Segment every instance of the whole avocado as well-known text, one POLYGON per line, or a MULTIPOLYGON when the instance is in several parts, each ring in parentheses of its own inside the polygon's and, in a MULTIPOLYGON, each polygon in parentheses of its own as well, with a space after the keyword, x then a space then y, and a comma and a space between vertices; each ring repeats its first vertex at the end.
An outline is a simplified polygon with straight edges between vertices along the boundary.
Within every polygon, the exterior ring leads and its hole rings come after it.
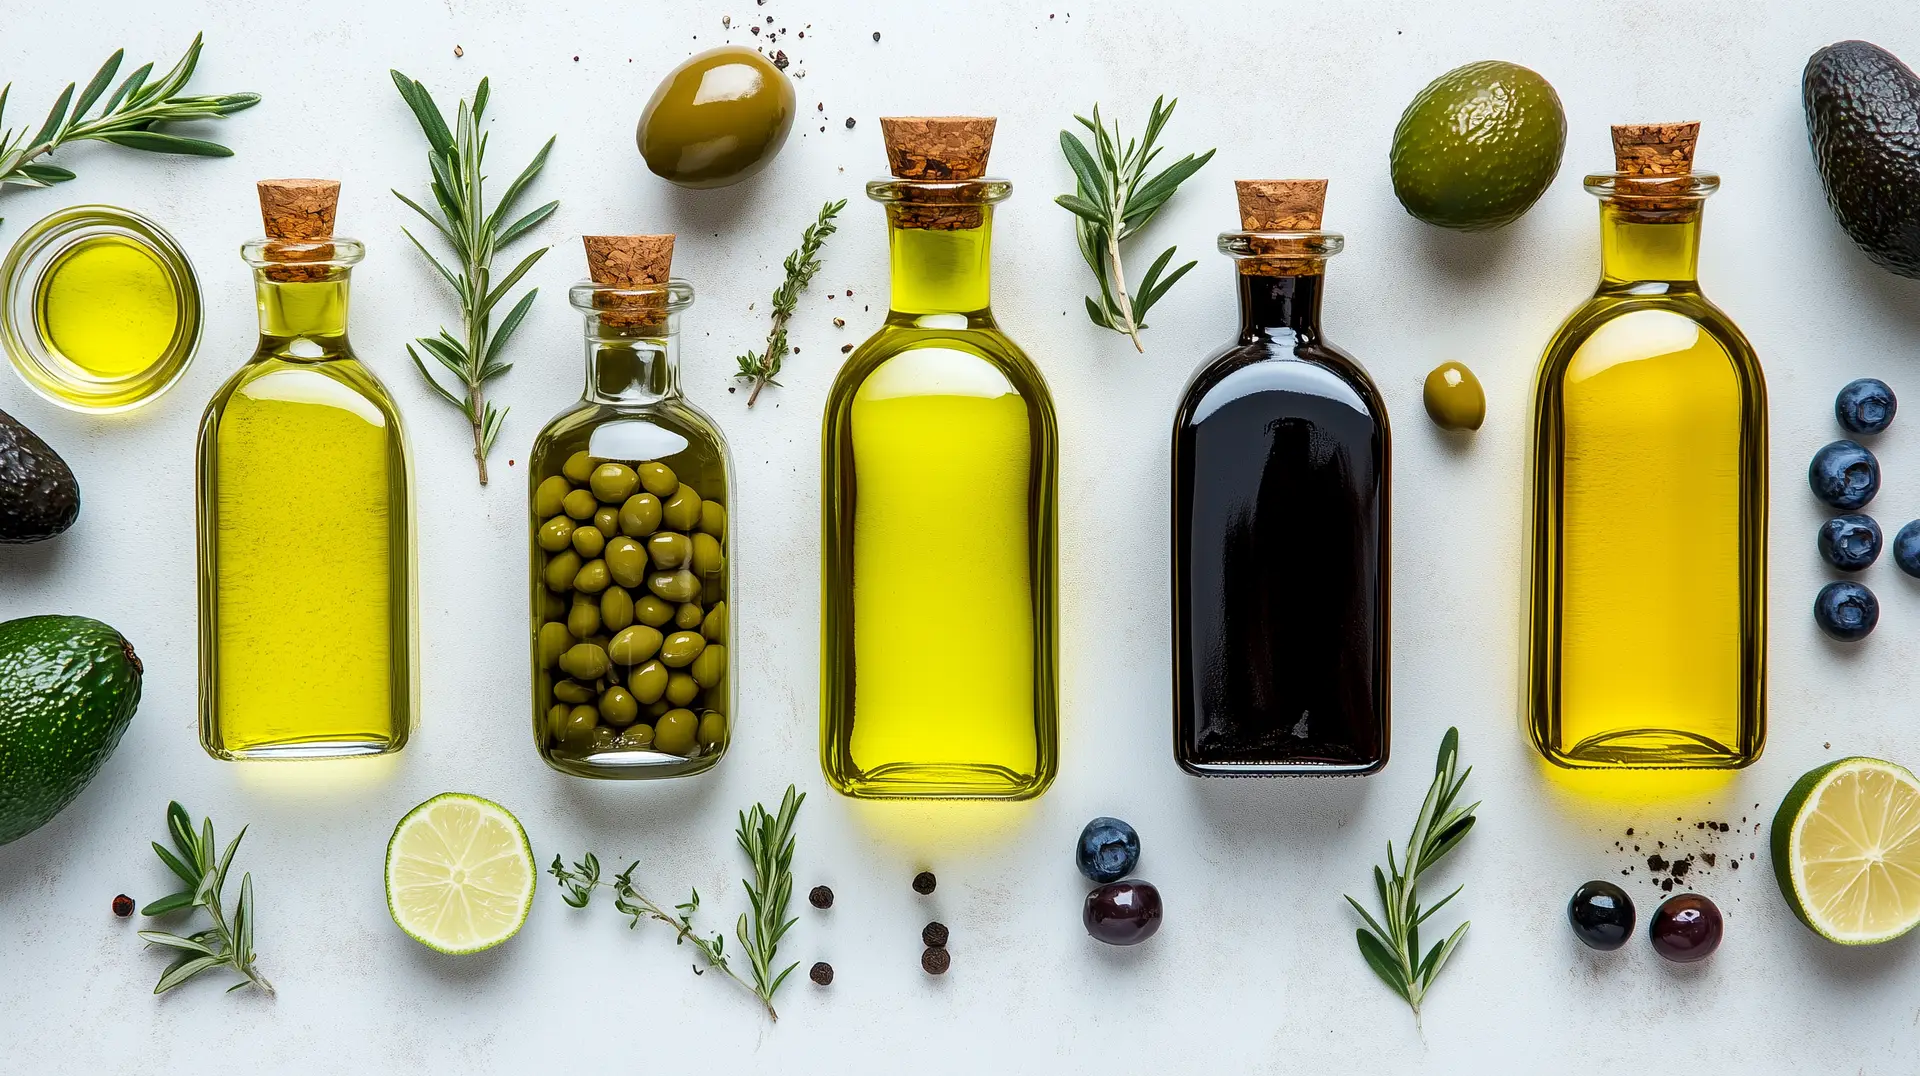
POLYGON ((0 543, 30 543, 52 538, 69 528, 78 514, 80 505, 77 481, 65 461, 39 437, 5 412, 0 410, 0 543))
POLYGON ((37 616, 0 623, 0 846, 24 836, 50 820, 85 788, 118 744, 138 706, 143 667, 126 638, 97 620, 76 616, 37 616))
POLYGON ((1811 55, 1803 75, 1803 98, 1811 147, 1829 203, 1844 230, 1872 261, 1893 273, 1920 279, 1920 200, 1912 195, 1920 186, 1920 77, 1890 52, 1865 41, 1847 40, 1823 48, 1811 55))
POLYGON ((1533 70, 1506 61, 1482 61, 1458 67, 1433 80, 1415 96, 1399 120, 1391 143, 1390 168, 1395 194, 1409 214, 1431 225, 1465 231, 1480 231, 1504 226, 1519 218, 1542 196, 1560 169, 1567 125, 1562 104, 1552 86, 1533 70))

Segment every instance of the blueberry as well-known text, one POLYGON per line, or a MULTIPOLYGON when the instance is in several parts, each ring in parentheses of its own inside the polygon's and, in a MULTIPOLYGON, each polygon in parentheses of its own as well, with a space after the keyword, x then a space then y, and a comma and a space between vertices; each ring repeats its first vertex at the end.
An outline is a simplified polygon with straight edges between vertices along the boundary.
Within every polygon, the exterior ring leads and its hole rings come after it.
POLYGON ((1090 821, 1080 835, 1076 849, 1076 859, 1080 872, 1091 880, 1100 883, 1113 882, 1130 873, 1137 864, 1140 854, 1140 840, 1134 828, 1124 821, 1102 815, 1090 821))
POLYGON ((1857 434, 1877 434, 1888 428, 1897 411, 1897 402, 1891 388, 1879 379, 1861 378, 1848 383, 1837 396, 1835 402, 1835 414, 1840 425, 1849 432, 1857 434))
POLYGON ((1904 525, 1894 539, 1892 554, 1896 564, 1902 571, 1911 576, 1920 577, 1920 519, 1904 525))
POLYGON ((1817 543, 1821 555, 1834 567, 1843 571, 1859 571, 1871 566, 1881 551, 1882 533, 1875 520, 1865 514, 1850 514, 1827 520, 1819 529, 1817 543))
POLYGON ((1810 486, 1816 497, 1832 507, 1851 511, 1865 506, 1877 493, 1880 482, 1879 466, 1873 454, 1853 440, 1840 440, 1824 446, 1814 455, 1808 474, 1810 486))
POLYGON ((1610 951, 1620 949, 1631 937, 1635 921, 1635 909, 1630 897, 1619 885, 1603 880, 1594 880, 1581 885, 1575 892, 1568 905, 1569 920, 1578 939, 1593 950, 1610 951))
POLYGON ((1850 642, 1865 638, 1876 626, 1879 613, 1878 602, 1873 593, 1863 585, 1849 580, 1829 583, 1819 591, 1814 604, 1815 619, 1821 629, 1833 639, 1850 642))

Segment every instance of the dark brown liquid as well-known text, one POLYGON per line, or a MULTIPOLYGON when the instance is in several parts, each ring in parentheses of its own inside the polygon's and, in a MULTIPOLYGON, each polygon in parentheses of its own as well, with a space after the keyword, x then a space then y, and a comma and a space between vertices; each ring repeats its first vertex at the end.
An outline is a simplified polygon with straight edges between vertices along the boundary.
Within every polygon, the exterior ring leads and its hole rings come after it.
POLYGON ((1175 553, 1175 755, 1184 768, 1198 775, 1375 773, 1388 758, 1388 426, 1378 390, 1355 360, 1319 339, 1320 276, 1239 276, 1243 325, 1239 341, 1216 355, 1194 376, 1176 417, 1173 454, 1175 553))

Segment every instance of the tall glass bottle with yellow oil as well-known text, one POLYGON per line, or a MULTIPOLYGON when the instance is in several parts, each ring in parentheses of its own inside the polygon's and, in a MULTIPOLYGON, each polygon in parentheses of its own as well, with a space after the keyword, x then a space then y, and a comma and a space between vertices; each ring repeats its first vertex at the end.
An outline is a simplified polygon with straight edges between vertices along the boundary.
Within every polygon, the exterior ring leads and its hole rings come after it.
POLYGON ((1545 351, 1536 385, 1532 450, 1532 561, 1528 695, 1532 738, 1547 760, 1569 768, 1737 768, 1759 757, 1765 737, 1765 611, 1767 484, 1767 418, 1764 380, 1757 358, 1739 329, 1701 293, 1695 276, 1703 202, 1719 179, 1691 168, 1698 123, 1614 127, 1617 173, 1587 176, 1586 188, 1601 199, 1602 279, 1596 295, 1565 321, 1545 351))
POLYGON ((887 208, 893 289, 886 325, 847 359, 827 399, 823 439, 822 764, 829 783, 847 796, 1026 799, 1044 792, 1057 770, 1055 419, 1051 397, 1036 366, 999 329, 989 308, 991 207, 1011 192, 1004 180, 983 178, 995 121, 975 118, 883 118, 893 178, 869 183, 868 194, 887 208))
POLYGON ((415 715, 412 500, 407 446, 397 410, 382 382, 354 356, 346 334, 349 271, 365 252, 359 241, 332 236, 339 183, 320 180, 277 180, 258 185, 268 235, 245 245, 242 253, 254 271, 261 334, 256 352, 215 395, 203 416, 198 447, 198 563, 201 739, 206 751, 221 759, 310 758, 376 754, 400 750, 408 737, 415 715))

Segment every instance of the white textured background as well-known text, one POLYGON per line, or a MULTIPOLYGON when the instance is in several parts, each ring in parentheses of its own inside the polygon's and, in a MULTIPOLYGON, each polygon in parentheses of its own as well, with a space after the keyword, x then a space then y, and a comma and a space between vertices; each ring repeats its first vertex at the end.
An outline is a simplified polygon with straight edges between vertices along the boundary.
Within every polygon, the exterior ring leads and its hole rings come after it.
MULTIPOLYGON (((183 161, 82 144, 58 156, 82 177, 53 191, 7 191, 3 244, 40 215, 83 200, 124 204, 161 220, 196 259, 209 315, 200 356, 170 396, 126 417, 61 412, 0 374, 0 404, 57 446, 81 477, 85 511, 63 539, 0 553, 0 614, 88 613, 125 631, 149 670, 139 716, 94 786, 52 824, 0 850, 0 1071, 26 1073, 205 1071, 1221 1072, 1378 1071, 1913 1072, 1920 1047, 1920 952, 1912 940, 1858 953, 1827 945, 1789 918, 1752 829, 1805 768, 1852 752, 1920 763, 1911 654, 1920 637, 1920 591, 1885 558, 1864 576, 1884 604, 1879 632, 1852 649, 1825 642, 1808 613, 1823 571, 1803 467, 1834 427, 1832 393, 1850 377, 1878 374, 1907 396, 1909 413, 1876 442, 1887 480, 1872 510, 1890 535, 1920 510, 1920 286, 1880 273, 1852 249, 1825 208, 1807 147, 1797 85, 1811 50, 1859 35, 1920 60, 1920 13, 1901 3, 1425 4, 642 2, 348 0, 322 5, 94 2, 7 5, 0 54, 20 124, 123 44, 131 67, 209 34, 197 91, 262 91, 265 103, 217 128, 236 158, 183 161), (861 806, 828 791, 815 761, 818 418, 840 347, 875 328, 886 286, 883 223, 860 184, 883 169, 876 115, 918 111, 999 115, 993 170, 1017 186, 998 218, 996 310, 1050 379, 1062 423, 1063 767, 1052 792, 1028 806, 861 806), (1774 469, 1771 734, 1764 759, 1729 782, 1639 803, 1602 800, 1548 776, 1525 743, 1518 714, 1525 414, 1541 346, 1596 278, 1595 211, 1579 176, 1609 165, 1608 122, 1702 119, 1700 166, 1726 178, 1708 213, 1701 277, 1758 347, 1770 381, 1774 469), (1233 177, 1330 176, 1327 221, 1350 241, 1333 268, 1325 326, 1375 374, 1395 421, 1394 764, 1369 780, 1204 782, 1181 775, 1169 753, 1166 529, 1169 414, 1192 366, 1233 330, 1233 289, 1212 237, 1234 221, 1233 177), (358 272, 352 337, 406 412, 418 470, 424 720, 404 754, 382 762, 297 768, 212 762, 196 740, 192 459, 203 403, 250 352, 255 318, 238 244, 260 231, 251 181, 285 174, 341 177, 340 227, 372 250, 358 272), (713 776, 651 786, 584 783, 546 770, 526 730, 521 452, 579 388, 578 324, 563 289, 582 274, 579 233, 678 231, 677 271, 701 291, 685 327, 684 383, 729 433, 736 461, 741 701, 734 752, 713 776), (521 936, 487 955, 442 958, 402 936, 384 909, 380 862, 393 822, 414 803, 449 788, 495 797, 520 815, 542 860, 592 847, 607 861, 643 860, 639 876, 663 903, 698 885, 714 930, 742 910, 734 809, 804 788, 790 956, 802 962, 770 1027, 746 995, 689 967, 661 927, 628 933, 611 907, 568 910, 547 878, 521 936), (423 140, 386 77, 398 65, 450 105, 483 74, 494 83, 492 174, 502 184, 550 132, 561 136, 536 197, 563 201, 538 237, 556 247, 529 278, 543 289, 497 397, 510 406, 491 489, 477 488, 458 416, 419 384, 400 347, 450 316, 450 298, 398 232, 409 216, 387 191, 424 192, 423 140), (1417 224, 1392 199, 1385 161, 1395 118, 1416 90, 1450 66, 1486 57, 1533 65, 1559 89, 1571 128, 1562 174, 1528 217, 1493 236, 1456 236, 1417 224), (1070 185, 1055 133, 1096 100, 1135 129, 1155 91, 1180 95, 1170 152, 1221 147, 1132 254, 1139 268, 1172 241, 1202 264, 1154 313, 1146 357, 1086 323, 1069 217, 1049 200, 1070 185), (1357 956, 1341 891, 1362 895, 1386 839, 1404 840, 1441 731, 1459 724, 1483 823, 1443 873, 1475 927, 1429 1002, 1425 1038, 1357 956), (772 15, 806 116, 777 162, 750 182, 717 192, 680 192, 646 172, 631 139, 640 106, 668 68, 772 15), (107 912, 115 892, 151 900, 169 881, 151 851, 169 797, 250 834, 239 858, 258 888, 261 965, 281 996, 223 995, 213 980, 151 998, 162 961, 107 912), (1627 827, 1721 859, 1697 885, 1728 912, 1725 946, 1704 966, 1663 965, 1642 939, 1610 956, 1581 949, 1563 921, 1571 888, 1634 865, 1614 844, 1627 827), (1072 837, 1096 812, 1134 821, 1170 913, 1160 936, 1135 950, 1106 949, 1082 934, 1072 837), (761 337, 779 262, 824 198, 853 200, 794 326, 801 353, 752 413, 727 388, 732 356, 761 337), (1454 441, 1423 418, 1420 378, 1442 359, 1466 360, 1490 393, 1486 428, 1454 441), (918 931, 932 917, 952 926, 954 971, 938 981, 920 973, 918 931), (829 991, 808 984, 804 965, 824 957, 839 971, 829 991), (840 898, 826 915, 799 896, 822 881, 840 898), (924 866, 942 878, 930 900, 906 884, 924 866), (1714 842, 1691 825, 1707 818, 1736 824, 1714 842)), ((1647 914, 1656 902, 1639 868, 1626 880, 1647 914)))

